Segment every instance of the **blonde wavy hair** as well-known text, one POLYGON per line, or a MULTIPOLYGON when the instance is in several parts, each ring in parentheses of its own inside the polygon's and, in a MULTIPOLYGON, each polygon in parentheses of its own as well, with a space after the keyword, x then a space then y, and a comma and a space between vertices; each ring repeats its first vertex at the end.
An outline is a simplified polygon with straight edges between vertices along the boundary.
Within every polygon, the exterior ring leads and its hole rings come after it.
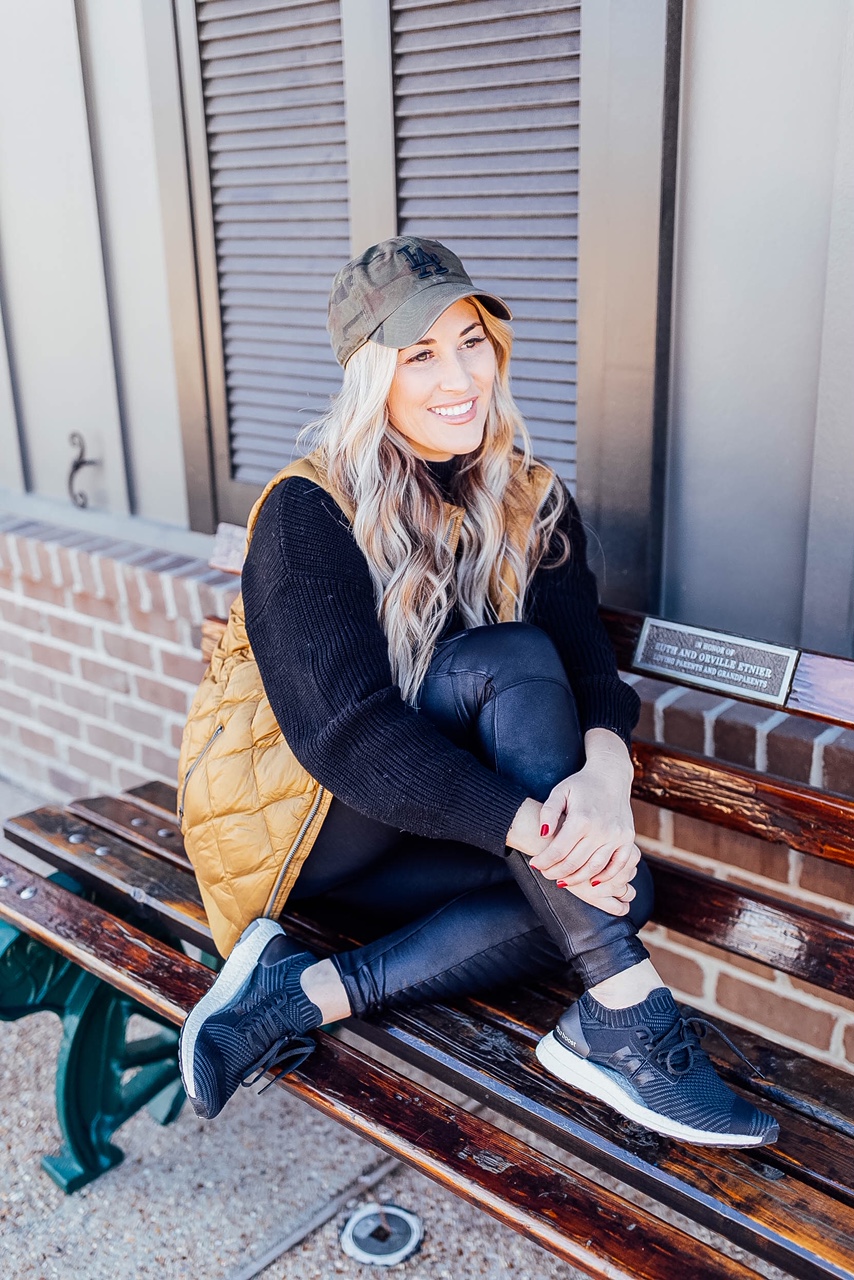
MULTIPOLYGON (((497 372, 481 445, 474 453, 464 455, 452 481, 451 500, 466 510, 459 537, 459 563, 444 541, 443 495, 413 444, 388 419, 387 402, 397 366, 397 350, 369 341, 351 356, 344 369, 343 382, 327 413, 298 432, 297 445, 319 451, 332 493, 343 495, 355 511, 352 534, 367 561, 372 578, 378 619, 387 637, 391 670, 405 701, 414 707, 444 624, 457 600, 465 628, 498 623, 503 581, 499 573, 505 556, 515 575, 513 620, 523 620, 526 588, 546 552, 566 502, 565 489, 556 474, 535 511, 524 480, 534 461, 530 437, 508 384, 513 329, 470 298, 496 354, 497 372), (516 546, 508 535, 506 515, 517 510, 530 532, 527 547, 516 546), (522 448, 513 447, 517 435, 522 448)), ((549 564, 554 567, 567 561, 571 548, 563 530, 556 530, 561 554, 549 564)))

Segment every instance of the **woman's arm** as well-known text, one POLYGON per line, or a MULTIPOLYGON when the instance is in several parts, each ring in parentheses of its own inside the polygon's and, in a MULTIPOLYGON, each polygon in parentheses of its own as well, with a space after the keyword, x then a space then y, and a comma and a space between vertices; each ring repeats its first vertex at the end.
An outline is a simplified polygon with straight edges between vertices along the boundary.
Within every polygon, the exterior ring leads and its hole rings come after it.
POLYGON ((357 811, 418 835, 459 840, 502 855, 507 832, 527 793, 525 788, 495 774, 464 749, 456 747, 426 718, 405 704, 391 675, 386 637, 377 620, 370 572, 341 511, 325 491, 306 479, 293 477, 280 483, 261 508, 244 569, 242 587, 248 635, 274 715, 298 761, 323 785, 357 811))

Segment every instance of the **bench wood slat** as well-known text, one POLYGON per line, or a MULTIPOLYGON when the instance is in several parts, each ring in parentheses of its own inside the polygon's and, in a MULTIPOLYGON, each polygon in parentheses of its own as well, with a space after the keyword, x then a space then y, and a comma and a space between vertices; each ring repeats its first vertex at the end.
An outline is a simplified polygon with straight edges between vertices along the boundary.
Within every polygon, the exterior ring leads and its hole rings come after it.
MULTIPOLYGON (((670 1280, 676 1267, 689 1265, 697 1280, 755 1275, 754 1271, 717 1254, 698 1241, 529 1148, 486 1121, 462 1112, 425 1088, 413 1093, 411 1082, 321 1032, 319 1049, 298 1073, 280 1082, 289 1090, 541 1244, 593 1276, 670 1280), (409 1103, 402 1119, 399 1107, 402 1088, 409 1103)), ((54 884, 40 878, 0 854, 0 873, 7 883, 0 889, 0 917, 178 1025, 214 979, 212 971, 54 884), (31 899, 21 899, 23 889, 36 889, 31 899)))
MULTIPOLYGON (((851 1077, 835 1068, 817 1060, 806 1061, 801 1053, 773 1043, 756 1033, 726 1022, 716 1015, 713 1021, 724 1033, 735 1041, 752 1063, 764 1073, 764 1078, 751 1075, 743 1063, 717 1038, 709 1042, 708 1051, 725 1078, 754 1095, 753 1099, 759 1107, 769 1103, 820 1123, 854 1140, 854 1091, 851 1086, 851 1077)), ((565 1007, 568 992, 573 997, 581 993, 581 985, 568 980, 565 985, 545 980, 534 986, 515 986, 469 998, 488 1021, 513 1033, 517 1027, 553 1025, 556 1015, 565 1007)), ((688 1013, 699 1012, 682 1005, 688 1013)))
POLYGON ((805 789, 797 784, 647 742, 635 740, 632 749, 635 772, 633 794, 637 799, 772 842, 784 843, 793 849, 847 865, 854 865, 854 801, 805 789))
POLYGON ((137 804, 108 795, 75 800, 64 805, 67 812, 118 836, 186 870, 193 870, 184 849, 182 834, 175 818, 155 817, 150 811, 137 804))
POLYGON ((162 922, 177 936, 208 951, 212 950, 212 939, 196 881, 190 869, 184 870, 131 844, 115 835, 56 808, 47 806, 11 820, 3 828, 9 840, 71 875, 122 909, 138 917, 162 922), (68 836, 79 837, 79 842, 72 843, 68 836))
MULTIPOLYGON (((167 883, 162 883, 161 864, 140 849, 129 862, 127 846, 109 832, 104 835, 72 817, 63 822, 60 811, 48 811, 49 822, 41 811, 12 821, 7 828, 10 836, 23 847, 50 857, 53 863, 112 900, 125 913, 145 910, 166 920, 176 935, 210 951, 214 947, 192 870, 170 872, 167 883), (112 853, 100 858, 93 852, 102 838, 112 853), (66 837, 71 832, 87 835, 82 844, 70 845, 66 837)), ((757 945, 763 936, 751 926, 739 929, 743 900, 740 889, 724 882, 709 882, 691 872, 663 864, 657 875, 659 907, 655 918, 690 935, 716 941, 722 922, 735 920, 729 941, 736 953, 772 963, 775 957, 757 945), (695 907, 704 930, 695 925, 695 907)), ((788 1068, 789 1088, 749 1080, 737 1063, 734 1067, 735 1079, 758 1094, 757 1101, 775 1101, 854 1134, 854 1116, 844 1104, 837 1071, 825 1069, 811 1098, 797 1091, 797 1081, 803 1077, 803 1060, 790 1054, 799 1066, 788 1068), (838 1113, 826 1099, 837 1098, 838 1113)), ((814 931, 797 931, 798 940, 808 935, 813 948, 806 957, 819 955, 821 963, 799 967, 797 949, 790 970, 798 976, 827 979, 827 957, 834 954, 843 975, 848 971, 847 958, 854 930, 810 913, 797 913, 814 931)), ((283 917, 282 924, 298 939, 321 954, 355 945, 354 938, 337 937, 298 914, 283 917)), ((769 1058, 769 1043, 757 1037, 752 1046, 757 1066, 776 1082, 782 1067, 784 1050, 769 1058)), ((540 1029, 552 1024, 565 1003, 568 992, 550 989, 555 1006, 538 1019, 540 1029)), ((772 925, 780 905, 770 898, 768 910, 772 925)), ((511 991, 501 994, 507 1008, 514 1002, 511 991)), ((747 920, 751 922, 754 904, 748 900, 747 920)), ((777 947, 775 927, 770 927, 772 946, 777 947)), ((526 1019, 520 1009, 516 1020, 523 1025, 526 1019)), ((128 843, 136 837, 135 829, 129 829, 128 843)), ((734 1032, 740 1041, 746 1034, 740 1029, 734 1032)))
POLYGON ((854 927, 833 920, 782 899, 743 890, 733 884, 708 877, 648 854, 647 859, 654 876, 656 894, 653 919, 670 929, 787 973, 841 996, 854 998, 854 966, 850 963, 854 950, 854 927))
POLYGON ((854 1263, 854 1209, 797 1177, 797 1165, 783 1178, 771 1162, 772 1148, 752 1154, 684 1146, 631 1126, 605 1106, 553 1080, 534 1059, 529 1049, 497 1029, 480 1026, 467 1013, 451 1006, 427 1006, 410 1014, 399 1011, 379 1024, 359 1023, 358 1034, 489 1106, 613 1176, 681 1212, 803 1280, 832 1275, 850 1277, 854 1263))
MULTIPOLYGON (((730 1154, 732 1166, 742 1166, 750 1170, 760 1166, 763 1178, 767 1169, 775 1169, 797 1182, 802 1181, 854 1208, 854 1126, 825 1107, 822 1121, 827 1127, 817 1128, 814 1122, 821 1107, 789 1107, 789 1096, 772 1088, 760 1089, 760 1081, 722 1045, 719 1050, 710 1044, 708 1049, 722 1075, 730 1085, 759 1105, 778 1114, 782 1134, 777 1143, 758 1154, 761 1164, 756 1167, 756 1157, 747 1152, 730 1154)), ((558 991, 555 999, 546 997, 534 989, 525 991, 525 1007, 520 1017, 508 1016, 509 999, 457 1001, 457 1007, 468 1016, 497 1028, 530 1049, 534 1046, 545 1028, 553 1025, 566 1005, 566 993, 558 991)), ((628 1144, 631 1149, 633 1129, 628 1127, 628 1144)), ((556 1096, 559 1107, 563 1096, 559 1086, 556 1096)))

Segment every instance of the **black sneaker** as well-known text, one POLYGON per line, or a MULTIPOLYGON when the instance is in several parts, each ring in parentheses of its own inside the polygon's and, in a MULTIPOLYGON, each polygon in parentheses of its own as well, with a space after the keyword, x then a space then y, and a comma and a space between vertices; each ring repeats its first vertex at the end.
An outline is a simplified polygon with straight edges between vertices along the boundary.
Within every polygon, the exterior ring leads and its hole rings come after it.
POLYGON ((780 1132, 776 1121, 730 1090, 720 1079, 699 1040, 708 1028, 727 1039, 714 1025, 699 1018, 683 1019, 668 988, 657 988, 643 1002, 624 1010, 608 1010, 587 993, 563 1015, 554 1031, 542 1038, 535 1051, 540 1062, 558 1078, 607 1103, 624 1116, 656 1132, 690 1143, 737 1147, 758 1146, 775 1142, 780 1132))
POLYGON ((314 1050, 315 1040, 306 1033, 322 1024, 321 1011, 304 993, 299 979, 303 971, 318 960, 311 952, 296 952, 278 923, 264 917, 252 922, 238 940, 210 990, 194 1007, 183 1024, 179 1040, 179 1059, 183 1085, 196 1114, 207 1119, 217 1116, 240 1084, 251 1084, 273 1067, 281 1066, 280 1076, 299 1067, 314 1050))

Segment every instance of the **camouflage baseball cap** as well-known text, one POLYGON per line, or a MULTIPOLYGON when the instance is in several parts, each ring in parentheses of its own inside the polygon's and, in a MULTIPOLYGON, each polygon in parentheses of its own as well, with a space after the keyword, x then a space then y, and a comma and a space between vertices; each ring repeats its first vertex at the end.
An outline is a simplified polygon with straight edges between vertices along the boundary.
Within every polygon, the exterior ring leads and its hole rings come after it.
POLYGON ((402 348, 416 343, 446 309, 459 299, 475 296, 493 316, 506 320, 512 319, 510 309, 498 296, 479 289, 474 285, 458 257, 438 241, 409 236, 387 239, 370 248, 339 271, 334 279, 330 295, 327 326, 336 357, 342 366, 369 339, 390 347, 402 348))

